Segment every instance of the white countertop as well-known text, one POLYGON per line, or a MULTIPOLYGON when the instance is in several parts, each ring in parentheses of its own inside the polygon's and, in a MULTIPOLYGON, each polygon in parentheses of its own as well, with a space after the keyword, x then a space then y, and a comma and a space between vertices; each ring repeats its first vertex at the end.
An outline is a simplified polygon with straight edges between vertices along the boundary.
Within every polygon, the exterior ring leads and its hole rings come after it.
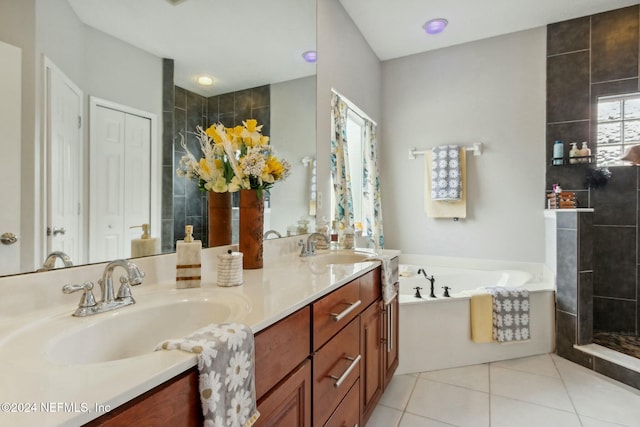
MULTIPOLYGON (((103 414, 106 408, 115 408, 197 364, 195 355, 179 351, 158 351, 124 359, 99 363, 67 365, 53 363, 47 355, 51 335, 78 326, 79 322, 99 321, 101 316, 113 316, 126 310, 134 310, 156 297, 180 299, 192 295, 218 295, 231 293, 246 303, 246 309, 229 320, 245 323, 256 333, 358 276, 379 266, 379 260, 349 264, 317 265, 294 253, 282 254, 282 249, 265 255, 264 269, 243 271, 244 285, 225 289, 215 285, 215 257, 220 249, 203 250, 203 282, 201 288, 177 290, 172 276, 175 266, 175 254, 146 258, 135 262, 148 273, 144 284, 131 289, 137 304, 86 318, 71 317, 81 295, 61 295, 60 286, 85 274, 84 280, 95 280, 104 265, 73 269, 69 273, 57 272, 0 279, 0 406, 0 426, 73 426, 85 423, 103 414), (19 309, 21 301, 30 307, 24 312, 19 309)), ((397 256, 398 251, 383 251, 397 256)))

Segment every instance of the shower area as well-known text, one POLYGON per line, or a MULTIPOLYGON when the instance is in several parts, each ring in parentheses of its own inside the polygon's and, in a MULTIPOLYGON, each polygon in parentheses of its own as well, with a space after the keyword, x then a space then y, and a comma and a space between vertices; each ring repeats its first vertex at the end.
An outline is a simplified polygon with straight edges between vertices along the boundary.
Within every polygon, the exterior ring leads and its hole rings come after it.
MULTIPOLYGON (((640 311, 638 271, 640 261, 638 257, 640 216, 640 175, 638 166, 608 166, 611 175, 606 183, 593 181, 598 165, 596 159, 602 158, 595 145, 598 140, 598 101, 603 98, 640 92, 639 71, 640 44, 639 29, 640 5, 547 25, 547 79, 546 188, 549 193, 555 183, 559 184, 563 191, 575 192, 578 208, 593 208, 589 211, 556 211, 557 285, 557 351, 559 355, 640 389, 640 373, 574 347, 595 343, 618 352, 640 359, 640 311), (594 155, 593 163, 553 164, 553 145, 556 140, 564 141, 564 155, 567 159, 570 143, 588 141, 594 155)), ((614 148, 608 147, 600 150, 605 152, 614 148)))

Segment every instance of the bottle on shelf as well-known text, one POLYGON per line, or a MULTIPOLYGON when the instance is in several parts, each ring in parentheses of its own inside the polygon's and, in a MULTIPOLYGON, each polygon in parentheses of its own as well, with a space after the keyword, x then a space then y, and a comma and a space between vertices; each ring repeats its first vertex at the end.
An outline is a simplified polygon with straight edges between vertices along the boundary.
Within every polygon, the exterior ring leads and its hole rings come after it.
POLYGON ((583 163, 590 163, 591 161, 591 151, 589 147, 588 148, 588 144, 585 140, 585 142, 582 142, 582 146, 580 150, 580 162, 583 163))
POLYGON ((577 142, 576 144, 575 142, 570 144, 571 146, 569 153, 570 160, 569 161, 570 164, 575 164, 577 163, 582 160, 577 158, 577 157, 581 156, 581 151, 577 146, 577 142))
POLYGON ((564 143, 560 140, 556 140, 553 147, 553 157, 552 164, 555 165, 560 165, 564 164, 564 143))

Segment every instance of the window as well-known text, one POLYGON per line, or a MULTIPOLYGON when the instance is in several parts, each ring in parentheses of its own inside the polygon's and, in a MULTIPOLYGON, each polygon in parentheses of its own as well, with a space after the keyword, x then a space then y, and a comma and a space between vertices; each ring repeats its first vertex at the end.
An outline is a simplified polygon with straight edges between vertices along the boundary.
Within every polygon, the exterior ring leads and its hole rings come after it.
POLYGON ((635 93, 619 96, 599 97, 597 107, 597 166, 611 166, 624 165, 625 163, 619 159, 628 148, 640 144, 640 93, 635 93))

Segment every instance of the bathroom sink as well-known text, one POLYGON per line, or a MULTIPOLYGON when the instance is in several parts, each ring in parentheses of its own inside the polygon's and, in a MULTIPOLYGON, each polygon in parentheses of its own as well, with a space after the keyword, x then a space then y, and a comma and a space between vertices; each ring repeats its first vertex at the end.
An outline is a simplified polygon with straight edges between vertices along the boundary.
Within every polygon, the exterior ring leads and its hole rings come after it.
POLYGON ((81 328, 61 334, 50 341, 47 353, 50 361, 59 364, 81 364, 105 362, 133 357, 153 351, 156 345, 163 340, 183 337, 208 324, 238 320, 246 309, 243 305, 243 299, 234 300, 226 295, 224 300, 217 298, 193 298, 141 307, 137 310, 123 309, 104 319, 98 320, 81 328))
POLYGON ((309 257, 309 262, 317 264, 351 264, 365 261, 370 257, 374 255, 374 253, 368 252, 340 251, 336 252, 332 252, 319 254, 309 257))
POLYGON ((40 322, 35 326, 27 328, 2 344, 4 348, 41 353, 48 362, 57 365, 72 365, 111 362, 151 353, 160 342, 167 339, 183 337, 211 323, 240 321, 250 311, 250 304, 243 296, 234 294, 222 294, 199 290, 183 295, 174 292, 140 295, 136 304, 112 311, 84 318, 72 317, 70 313, 40 322))

